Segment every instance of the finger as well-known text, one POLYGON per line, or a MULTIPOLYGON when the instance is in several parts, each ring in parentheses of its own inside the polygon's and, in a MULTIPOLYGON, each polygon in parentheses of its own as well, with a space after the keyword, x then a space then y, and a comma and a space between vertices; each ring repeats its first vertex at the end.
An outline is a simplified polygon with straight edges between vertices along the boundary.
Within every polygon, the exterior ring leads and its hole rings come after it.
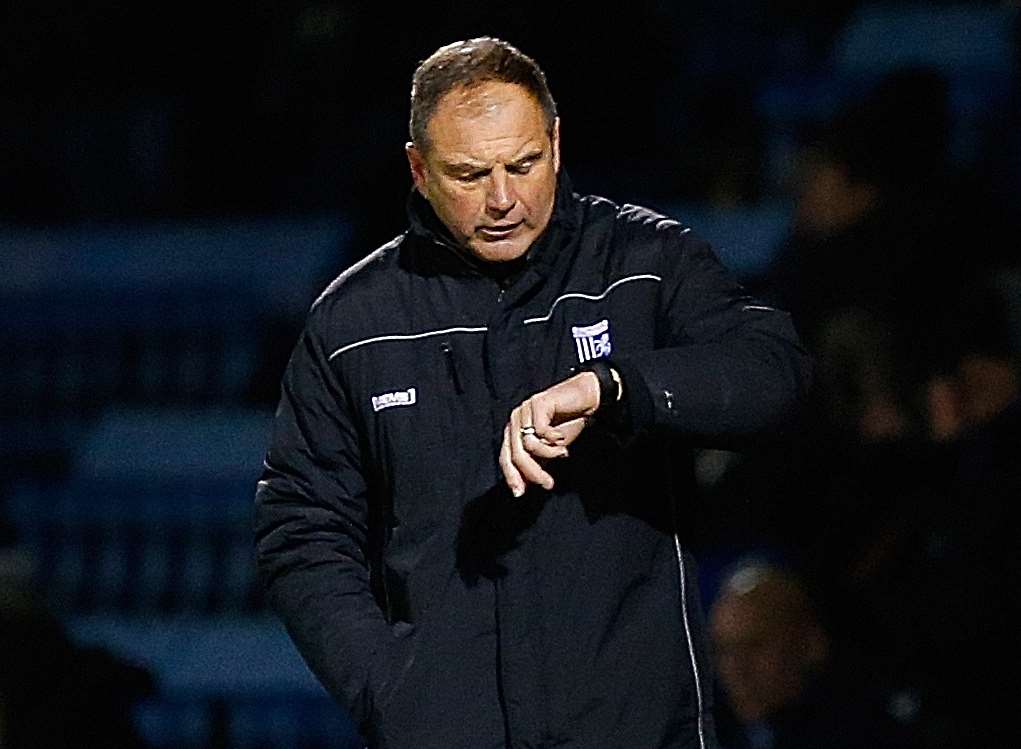
POLYGON ((504 430, 503 439, 499 455, 499 464, 506 483, 514 496, 519 497, 523 495, 525 490, 525 483, 523 478, 514 465, 511 459, 511 430, 508 425, 504 430))
POLYGON ((545 460, 566 457, 568 453, 567 447, 562 444, 557 444, 551 445, 540 439, 537 436, 534 435, 523 438, 522 443, 524 448, 531 456, 537 460, 545 460))
POLYGON ((559 445, 563 440, 563 435, 558 428, 552 426, 552 420, 555 415, 556 409, 555 400, 544 392, 532 396, 523 404, 528 406, 529 421, 535 429, 536 436, 547 445, 559 445))
MULTIPOLYGON (((512 459, 516 449, 523 449, 523 442, 524 436, 520 429, 527 424, 522 419, 522 407, 520 405, 511 411, 508 424, 508 441, 512 459)), ((530 420, 527 425, 531 424, 530 420)))
MULTIPOLYGON (((522 449, 538 461, 565 457, 567 453, 566 447, 560 444, 555 444, 539 437, 537 433, 528 433, 521 431, 526 428, 526 424, 518 429, 522 449)), ((520 420, 527 421, 527 417, 522 415, 520 420)), ((522 414, 527 413, 523 409, 522 414)))
POLYGON ((552 489, 554 485, 553 477, 546 471, 542 467, 533 457, 523 450, 517 453, 512 452, 512 463, 526 482, 539 485, 548 490, 552 489))
MULTIPOLYGON (((524 447, 520 431, 526 410, 523 404, 512 412, 509 428, 510 458, 513 465, 524 480, 530 483, 539 484, 548 490, 553 488, 553 477, 543 469, 524 447)), ((539 441, 532 436, 529 441, 539 445, 539 441)))
POLYGON ((512 412, 509 423, 511 430, 511 447, 515 447, 515 441, 520 443, 521 448, 529 452, 540 450, 540 457, 553 457, 542 452, 542 448, 550 444, 540 437, 532 424, 530 405, 526 400, 512 412))
POLYGON ((525 427, 535 427, 531 403, 531 397, 522 402, 512 413, 512 419, 516 417, 518 422, 519 429, 525 427))
POLYGON ((586 417, 579 417, 560 424, 557 428, 562 432, 563 438, 561 444, 565 447, 573 443, 587 426, 590 420, 586 417))
POLYGON ((525 487, 525 482, 540 485, 547 489, 552 489, 553 479, 531 455, 529 451, 529 446, 542 446, 541 441, 533 434, 522 434, 521 429, 532 425, 531 408, 527 400, 512 411, 509 426, 510 463, 522 479, 522 493, 525 487))

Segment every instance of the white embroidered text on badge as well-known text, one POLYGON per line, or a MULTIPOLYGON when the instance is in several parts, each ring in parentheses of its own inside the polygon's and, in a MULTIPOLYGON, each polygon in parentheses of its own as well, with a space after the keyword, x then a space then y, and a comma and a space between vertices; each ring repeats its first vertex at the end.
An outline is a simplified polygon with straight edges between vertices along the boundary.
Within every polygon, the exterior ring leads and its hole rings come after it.
POLYGON ((575 340, 579 361, 583 363, 592 359, 611 356, 612 346, 609 333, 609 321, 605 319, 599 322, 586 326, 572 326, 571 331, 575 340))
POLYGON ((413 387, 406 390, 393 392, 372 396, 372 405, 375 412, 388 408, 398 406, 408 406, 416 404, 416 388, 413 387))

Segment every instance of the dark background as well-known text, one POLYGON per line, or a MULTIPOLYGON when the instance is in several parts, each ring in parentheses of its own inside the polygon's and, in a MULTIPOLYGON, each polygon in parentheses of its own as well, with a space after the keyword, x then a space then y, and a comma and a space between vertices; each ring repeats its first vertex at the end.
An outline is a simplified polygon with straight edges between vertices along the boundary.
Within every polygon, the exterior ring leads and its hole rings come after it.
MULTIPOLYGON (((403 157, 410 76, 418 62, 443 42, 474 35, 497 34, 521 46, 544 65, 563 116, 565 156, 590 190, 653 197, 704 197, 709 164, 700 164, 694 184, 690 174, 696 144, 761 151, 755 99, 762 86, 791 74, 812 75, 826 64, 830 41, 853 2, 835 3, 813 10, 782 3, 631 3, 625 12, 604 12, 558 4, 520 3, 502 9, 465 1, 383 12, 361 3, 250 3, 241 8, 215 7, 199 12, 176 6, 149 7, 120 4, 16 4, 7 10, 2 28, 5 75, 3 211, 12 221, 63 222, 85 219, 267 213, 326 210, 352 215, 370 207, 383 233, 401 229, 400 199, 407 182, 403 157)), ((749 152, 743 197, 756 197, 771 186, 749 152)))
MULTIPOLYGON (((710 606, 720 571, 749 551, 786 561, 810 578, 837 638, 898 592, 840 573, 842 559, 915 560, 910 591, 951 563, 969 597, 977 580, 1013 581, 1017 560, 983 559, 972 571, 952 561, 974 559, 965 551, 935 562, 917 550, 942 534, 971 529, 962 549, 1017 546, 1005 526, 948 513, 931 517, 927 542, 907 538, 904 498, 951 484, 961 490, 940 500, 955 510, 998 498, 1021 462, 1012 436, 997 438, 993 468, 968 468, 946 481, 932 466, 957 464, 960 432, 935 439, 931 390, 937 376, 953 376, 962 341, 992 340, 991 350, 1016 374, 1020 284, 1017 283, 1017 191, 1021 188, 1021 103, 1017 3, 633 2, 603 10, 586 4, 435 2, 406 7, 341 2, 214 4, 202 11, 185 4, 13 2, 0 9, 0 580, 3 580, 4 648, 13 665, 0 681, 0 746, 343 747, 356 740, 348 721, 322 694, 267 611, 252 576, 248 511, 280 375, 306 310, 332 276, 404 229, 404 201, 411 184, 404 155, 410 78, 417 64, 441 44, 475 35, 492 34, 516 44, 543 66, 561 114, 563 162, 578 190, 647 205, 677 216, 713 242, 721 257, 752 289, 788 305, 823 362, 824 381, 803 434, 821 454, 796 451, 746 456, 700 453, 702 495, 694 541, 710 606), (883 306, 860 361, 884 361, 888 389, 903 408, 896 428, 857 420, 850 428, 845 408, 869 389, 859 381, 833 383, 825 376, 834 360, 810 325, 821 301, 797 296, 805 287, 869 310, 875 294, 902 302, 883 306), (823 244, 833 252, 805 263, 801 221, 819 152, 874 189, 889 210, 881 229, 823 244), (973 312, 987 302, 1005 310, 1002 327, 973 312), (819 475, 837 460, 842 481, 819 475)), ((875 697, 904 708, 897 714, 924 739, 941 731, 952 710, 929 720, 927 696, 946 676, 915 667, 948 642, 909 658, 899 631, 848 644, 887 665, 875 697)))

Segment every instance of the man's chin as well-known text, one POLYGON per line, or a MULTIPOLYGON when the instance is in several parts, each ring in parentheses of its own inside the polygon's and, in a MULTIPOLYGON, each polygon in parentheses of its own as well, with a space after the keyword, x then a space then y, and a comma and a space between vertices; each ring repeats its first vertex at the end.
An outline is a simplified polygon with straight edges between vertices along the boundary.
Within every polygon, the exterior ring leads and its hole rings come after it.
POLYGON ((526 253, 531 243, 518 237, 488 241, 480 240, 475 240, 469 243, 469 250, 477 257, 488 262, 505 262, 518 259, 526 253))

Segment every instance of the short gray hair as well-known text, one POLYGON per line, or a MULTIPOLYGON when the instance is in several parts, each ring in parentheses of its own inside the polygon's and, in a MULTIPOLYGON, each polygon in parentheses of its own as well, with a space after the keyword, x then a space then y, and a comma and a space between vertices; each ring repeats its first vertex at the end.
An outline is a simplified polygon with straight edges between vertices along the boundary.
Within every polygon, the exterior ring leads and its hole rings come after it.
POLYGON ((409 131, 412 142, 422 150, 428 150, 427 128, 428 123, 442 97, 457 87, 468 88, 487 81, 503 82, 519 85, 533 95, 543 110, 547 131, 552 133, 557 114, 556 104, 549 90, 544 73, 535 61, 507 42, 491 37, 480 37, 444 45, 419 65, 414 74, 411 95, 409 131))

